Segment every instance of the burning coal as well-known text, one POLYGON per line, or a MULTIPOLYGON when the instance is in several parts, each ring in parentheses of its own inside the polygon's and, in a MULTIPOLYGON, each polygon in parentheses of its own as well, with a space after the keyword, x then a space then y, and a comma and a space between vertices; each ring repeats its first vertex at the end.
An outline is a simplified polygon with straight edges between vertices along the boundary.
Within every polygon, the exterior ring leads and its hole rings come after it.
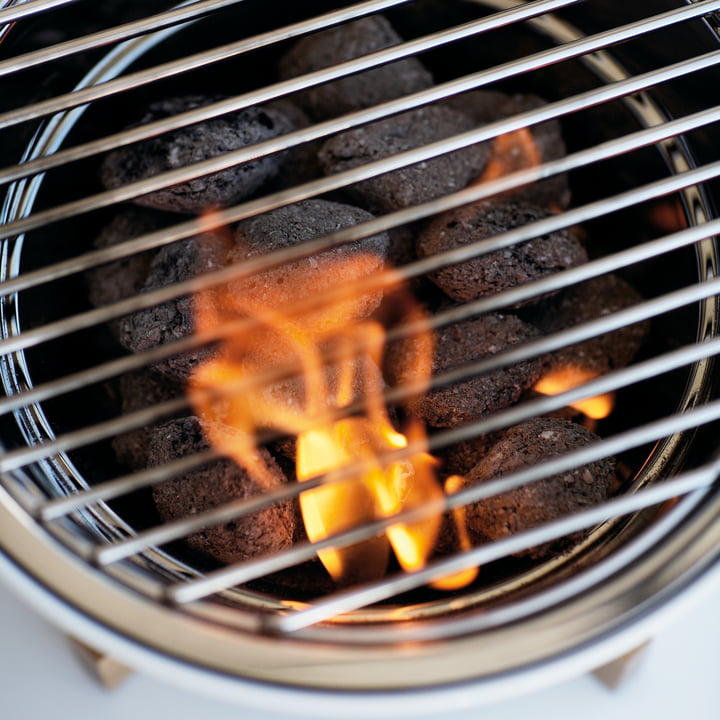
MULTIPOLYGON (((266 307, 247 286, 242 293, 233 285, 202 292, 197 299, 199 332, 216 329, 219 324, 242 318, 253 320, 246 331, 228 337, 214 357, 201 364, 191 378, 191 396, 211 442, 269 489, 274 481, 263 465, 254 462, 261 433, 272 431, 295 438, 297 480, 302 481, 324 474, 327 482, 300 495, 300 506, 307 536, 314 542, 381 518, 389 518, 412 507, 437 505, 438 512, 420 523, 391 525, 384 535, 344 548, 323 549, 317 554, 328 571, 340 583, 374 580, 384 576, 391 548, 403 569, 412 570, 423 566, 434 549, 444 507, 444 491, 434 472, 436 462, 424 452, 398 462, 384 459, 392 450, 407 447, 408 436, 394 429, 383 401, 384 384, 378 368, 382 363, 384 329, 372 318, 352 322, 347 309, 361 303, 362 284, 338 281, 363 273, 357 269, 372 264, 364 257, 349 256, 332 270, 344 301, 313 310, 310 317, 293 311, 292 306, 266 307), (263 385, 257 380, 279 361, 303 370, 301 376, 263 385), (352 405, 360 406, 360 412, 344 418, 337 412, 352 405), (346 477, 348 468, 357 468, 350 477, 346 477)), ((302 296, 307 279, 298 274, 292 287, 288 277, 283 282, 283 298, 302 296)), ((427 381, 428 361, 419 359, 414 368, 418 382, 427 381)), ((409 431, 415 444, 422 442, 422 429, 415 422, 409 431)))

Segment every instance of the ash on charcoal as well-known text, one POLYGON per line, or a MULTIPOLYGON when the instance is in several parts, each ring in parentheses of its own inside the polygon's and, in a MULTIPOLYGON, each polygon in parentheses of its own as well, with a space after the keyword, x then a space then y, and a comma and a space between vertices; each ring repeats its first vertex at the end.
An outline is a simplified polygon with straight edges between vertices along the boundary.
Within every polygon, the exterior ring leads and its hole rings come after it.
MULTIPOLYGON (((278 552, 292 545, 296 526, 297 508, 291 501, 275 504, 218 526, 209 527, 187 538, 188 545, 225 563, 232 563, 271 553, 278 552)), ((180 476, 168 480, 152 489, 157 510, 164 521, 170 521, 191 516, 229 502, 261 494, 263 488, 243 469, 228 459, 220 459, 180 476)), ((148 442, 149 466, 156 466, 206 450, 208 446, 197 418, 188 417, 167 422, 153 431, 148 442)), ((261 448, 258 452, 259 459, 276 480, 278 486, 286 482, 286 478, 269 453, 261 448)))
MULTIPOLYGON (((550 302, 536 322, 545 333, 550 334, 611 314, 640 303, 643 297, 627 282, 615 274, 607 274, 572 287, 550 302)), ((623 326, 619 329, 561 349, 550 357, 550 367, 580 367, 601 375, 613 369, 624 367, 635 357, 649 331, 650 320, 623 326)))
MULTIPOLYGON (((153 260, 143 286, 145 292, 164 287, 224 267, 228 249, 228 241, 219 235, 207 233, 163 247, 153 260)), ((132 352, 139 353, 184 338, 192 334, 194 327, 194 302, 192 297, 182 296, 172 301, 151 307, 120 319, 119 342, 132 352)), ((158 363, 154 368, 165 375, 181 380, 187 379, 199 363, 212 355, 212 348, 201 347, 193 351, 170 357, 158 363)))
MULTIPOLYGON (((309 257, 298 259, 233 282, 231 286, 234 292, 243 297, 248 306, 260 308, 276 307, 295 302, 302 293, 308 291, 318 295, 351 286, 381 271, 388 253, 388 237, 385 232, 313 254, 309 257)), ((310 199, 245 220, 237 226, 233 245, 228 256, 228 262, 241 262, 248 259, 293 247, 300 244, 373 219, 370 213, 350 205, 319 199, 310 199)), ((355 297, 339 299, 334 316, 339 312, 348 323, 368 317, 378 306, 382 298, 382 291, 366 293, 358 292, 355 297)), ((327 308, 303 317, 303 322, 311 325, 314 332, 323 332, 327 308)), ((332 329, 337 329, 337 319, 332 319, 332 329)))
MULTIPOLYGON (((469 505, 466 510, 468 528, 473 544, 479 544, 495 541, 596 505, 607 499, 612 491, 615 474, 615 458, 605 458, 576 469, 552 476, 469 505)), ((468 474, 466 480, 467 485, 481 484, 538 464, 553 457, 579 449, 600 439, 595 435, 579 425, 555 418, 541 418, 530 420, 509 429, 495 445, 485 454, 468 474)), ((562 550, 571 542, 582 538, 585 533, 576 533, 572 537, 550 542, 518 554, 539 560, 562 550)))
MULTIPOLYGON (((293 130, 292 122, 285 114, 274 108, 251 107, 170 132, 112 152, 106 157, 101 169, 101 180, 106 188, 112 189, 259 143, 293 130)), ((282 166, 283 154, 276 153, 211 174, 180 183, 135 199, 137 204, 159 209, 183 213, 196 213, 211 208, 230 205, 250 196, 276 175, 282 166)), ((206 105, 219 99, 195 95, 167 99, 152 104, 138 125, 142 125, 206 105)))
MULTIPOLYGON (((311 88, 294 97, 317 120, 322 120, 371 106, 428 88, 433 84, 432 76, 416 58, 407 58, 311 88)), ((374 15, 316 33, 299 41, 280 61, 279 70, 281 79, 287 79, 322 69, 400 43, 401 39, 386 18, 380 15, 374 15)))
MULTIPOLYGON (((566 229, 481 255, 471 260, 443 268, 430 274, 430 279, 450 297, 458 302, 467 302, 498 293, 586 262, 588 258, 586 250, 573 232, 566 229)), ((546 217, 550 213, 539 207, 513 201, 494 202, 488 201, 465 206, 439 215, 419 234, 417 248, 419 257, 429 257, 445 251, 475 243, 546 217)), ((547 296, 538 296, 522 304, 533 304, 547 296)))
MULTIPOLYGON (((154 259, 143 287, 143 291, 149 291, 191 278, 254 257, 293 246, 373 218, 368 212, 344 204, 315 199, 304 201, 249 219, 238 226, 233 237, 209 233, 163 247, 154 259)), ((318 294, 359 281, 381 270, 387 250, 387 235, 382 233, 258 273, 230 284, 229 288, 241 301, 239 308, 265 310, 297 301, 298 295, 308 290, 318 294)), ((195 327, 196 298, 184 296, 173 301, 149 308, 122 319, 120 341, 130 351, 141 352, 191 335, 195 327)), ((157 370, 177 379, 187 379, 200 363, 213 355, 214 349, 206 347, 169 358, 156 366, 157 370)), ((341 309, 348 322, 366 317, 376 308, 382 297, 382 292, 364 294, 346 301, 341 309)), ((218 307, 219 317, 233 309, 218 307)), ((278 345, 278 357, 287 353, 278 345)), ((210 292, 203 295, 206 299, 215 297, 210 292)), ((266 354, 272 351, 272 347, 264 349, 266 354)))
MULTIPOLYGON (((429 390, 425 395, 410 400, 408 405, 411 413, 421 418, 432 427, 451 427, 478 419, 482 416, 508 406, 519 399, 525 391, 534 385, 541 375, 542 366, 540 359, 533 359, 486 374, 475 376, 462 382, 429 390)), ((436 331, 432 364, 432 375, 502 352, 513 346, 539 337, 538 329, 514 316, 492 313, 479 318, 454 324, 436 331)), ((412 338, 391 344, 387 353, 389 373, 398 386, 416 380, 410 369, 418 366, 418 347, 412 338)))
MULTIPOLYGON (((184 395, 184 390, 180 384, 148 369, 123 375, 117 380, 122 413, 126 414, 156 406, 163 402, 176 399, 184 395)), ((116 436, 111 443, 119 461, 133 470, 140 470, 148 466, 148 446, 150 438, 155 431, 153 427, 141 427, 133 431, 116 436)))
MULTIPOLYGON (((319 155, 321 165, 326 175, 347 171, 376 160, 442 140, 474 128, 476 124, 468 116, 441 105, 429 105, 340 134, 324 143, 319 155)), ((488 143, 481 143, 357 183, 346 188, 345 192, 359 204, 372 212, 386 212, 400 209, 435 199, 461 189, 481 173, 489 156, 488 143)))
MULTIPOLYGON (((85 276, 88 287, 88 296, 91 303, 98 307, 105 306, 136 295, 142 288, 157 250, 150 250, 107 264, 89 270, 85 276)), ((158 230, 167 223, 167 216, 148 209, 126 207, 110 221, 100 232, 93 244, 95 248, 102 249, 119 244, 158 230)), ((112 320, 108 324, 116 338, 120 331, 120 324, 118 320, 112 320)))
MULTIPOLYGON (((479 89, 450 98, 445 102, 451 107, 468 115, 479 125, 487 124, 541 107, 547 102, 534 94, 507 94, 499 91, 479 89)), ((544 207, 556 209, 566 209, 570 203, 571 194, 566 173, 507 192, 506 195, 520 201, 544 207)), ((530 126, 530 132, 540 161, 545 162, 561 158, 566 155, 566 147, 562 135, 561 123, 555 119, 530 126)), ((507 158, 508 165, 513 169, 521 169, 513 166, 513 158, 507 158)))

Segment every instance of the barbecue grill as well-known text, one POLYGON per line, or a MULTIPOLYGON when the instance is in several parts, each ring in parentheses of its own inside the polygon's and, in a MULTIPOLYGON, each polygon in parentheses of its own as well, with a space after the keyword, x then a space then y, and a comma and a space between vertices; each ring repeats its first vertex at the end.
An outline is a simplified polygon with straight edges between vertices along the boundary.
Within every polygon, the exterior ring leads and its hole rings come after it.
MULTIPOLYGON (((2 315, 0 546, 3 570, 71 631, 135 664, 201 680, 203 686, 252 704, 281 693, 335 707, 352 696, 402 712, 403 695, 492 697, 519 678, 588 669, 645 637, 651 619, 714 570, 720 549, 716 424, 720 416, 714 357, 719 352, 716 200, 718 185, 717 13, 720 1, 659 1, 638 8, 606 0, 482 0, 283 4, 283 18, 252 0, 137 4, 91 12, 83 0, 33 0, 0 9, 2 171, 4 188, 0 311, 2 315), (432 216, 567 173, 573 197, 569 207, 469 246, 403 262, 392 274, 406 280, 564 228, 579 228, 597 242, 588 262, 480 300, 442 307, 429 321, 434 330, 486 313, 504 310, 609 273, 620 273, 638 288, 644 300, 432 377, 433 388, 478 376, 650 319, 651 331, 635 361, 553 395, 526 394, 520 402, 471 422, 431 433, 427 443, 388 451, 388 458, 407 459, 420 450, 433 453, 591 398, 614 392, 617 406, 597 427, 598 441, 505 476, 445 495, 445 512, 613 455, 620 461, 622 486, 605 502, 496 541, 442 555, 410 573, 395 568, 379 579, 306 598, 276 590, 272 577, 315 559, 319 549, 342 548, 438 513, 433 505, 411 507, 311 544, 306 540, 273 554, 218 567, 188 552, 183 539, 333 481, 327 473, 164 523, 154 514, 150 488, 220 455, 216 449, 131 472, 117 464, 112 440, 189 410, 185 394, 127 412, 113 395, 119 378, 232 334, 235 325, 191 335, 140 353, 125 353, 113 343, 109 328, 118 318, 383 231, 421 226, 432 216), (95 269, 316 196, 338 194, 355 183, 558 118, 568 153, 377 217, 288 250, 255 258, 96 308, 88 304, 85 275, 95 269), (548 101, 456 135, 333 175, 265 188, 248 200, 198 216, 178 216, 160 229, 106 248, 92 246, 101 226, 120 205, 169 186, 303 146, 417 107, 444 102, 479 87, 536 94, 548 101), (421 59, 436 77, 432 87, 290 131, 259 143, 109 190, 98 185, 99 164, 108 152, 200 121, 298 94, 314 86, 412 56, 421 59), (377 13, 386 15, 404 38, 401 43, 286 81, 273 75, 278 57, 300 37, 377 13), (151 100, 199 90, 223 99, 143 125, 131 125, 151 100), (499 569, 452 593, 427 590, 434 579, 479 566, 499 569), (542 563, 523 561, 522 551, 568 536, 576 540, 542 563)), ((410 321, 390 328, 392 340, 418 331, 410 321)), ((388 405, 402 401, 410 390, 394 386, 385 393, 388 405)), ((298 368, 278 368, 276 380, 298 368)))

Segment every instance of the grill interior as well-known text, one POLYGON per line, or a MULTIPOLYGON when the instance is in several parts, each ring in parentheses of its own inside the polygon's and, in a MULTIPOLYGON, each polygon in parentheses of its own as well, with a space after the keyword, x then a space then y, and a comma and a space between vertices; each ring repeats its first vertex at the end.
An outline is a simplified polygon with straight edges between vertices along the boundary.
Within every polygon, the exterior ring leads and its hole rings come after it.
MULTIPOLYGON (((46 547, 80 565, 90 584, 84 612, 101 614, 106 580, 120 599, 111 606, 121 630, 167 652, 166 641, 148 627, 128 629, 124 620, 140 607, 202 640, 191 652, 175 637, 169 651, 203 666, 275 682, 337 688, 416 687, 505 670, 543 656, 542 635, 492 668, 465 668, 462 648, 445 670, 419 665, 390 680, 368 667, 379 653, 407 642, 476 637, 489 644, 536 616, 579 598, 611 576, 637 568, 649 546, 675 536, 710 500, 717 477, 713 438, 719 413, 712 360, 717 352, 715 201, 717 186, 716 11, 720 2, 653 2, 651 8, 588 0, 511 3, 500 0, 290 4, 279 28, 275 13, 254 2, 192 2, 175 9, 162 3, 125 3, 125 10, 91 8, 88 2, 47 3, 36 1, 0 10, 0 23, 16 22, 0 47, 3 144, 0 177, 6 188, 0 308, 2 319, 2 504, 15 519, 28 519, 46 547), (227 565, 192 550, 185 538, 321 484, 324 476, 164 523, 154 507, 151 488, 199 463, 195 455, 134 472, 116 460, 114 439, 188 411, 184 394, 126 412, 118 396, 121 378, 213 338, 196 335, 134 355, 116 343, 110 324, 119 317, 291 259, 287 250, 98 308, 88 300, 87 273, 95 268, 315 196, 345 199, 344 188, 358 181, 525 128, 558 117, 567 149, 565 155, 378 217, 321 239, 329 247, 398 228, 422 229, 436 215, 565 172, 573 195, 569 207, 461 250, 476 256, 563 228, 580 228, 590 254, 588 262, 480 300, 451 305, 423 276, 469 257, 448 253, 404 260, 397 270, 431 310, 434 328, 503 310, 533 320, 535 311, 516 306, 555 290, 566 294, 583 281, 615 272, 643 297, 625 308, 468 363, 456 376, 436 374, 432 387, 481 375, 649 319, 651 328, 634 360, 554 397, 525 393, 519 402, 457 426, 432 430, 427 447, 433 453, 565 408, 575 399, 616 393, 612 415, 594 424, 597 442, 445 497, 446 511, 613 455, 618 461, 614 492, 606 502, 493 542, 434 557, 426 567, 409 573, 393 566, 381 580, 338 589, 324 579, 307 594, 296 587, 296 576, 324 576, 313 544, 303 540, 281 552, 227 565), (548 102, 457 135, 351 171, 290 184, 268 182, 248 199, 207 216, 167 214, 158 230, 120 245, 98 249, 92 243, 119 208, 161 186, 323 139, 382 118, 484 87, 540 96, 548 102), (99 182, 100 164, 108 151, 146 136, 300 92, 332 78, 414 55, 433 73, 434 84, 424 90, 286 133, 257 145, 160 177, 106 191, 99 182), (302 35, 382 11, 404 43, 314 74, 279 82, 277 60, 302 35), (195 93, 225 98, 216 104, 133 128, 151 101, 195 93), (308 642, 322 659, 325 646, 349 668, 358 656, 365 667, 318 679, 309 669, 287 672, 284 653, 308 653, 308 642), (477 565, 483 569, 472 585, 452 593, 427 589, 431 579, 477 565), (529 560, 521 551, 582 530, 582 537, 543 561, 529 560), (245 668, 233 654, 242 644, 271 653, 269 660, 245 668)), ((433 512, 420 506, 327 541, 338 548, 433 512)), ((9 523, 2 550, 21 555, 21 539, 9 523)), ((403 399, 402 386, 387 389, 389 405, 403 399)), ((396 340, 413 330, 401 322, 390 329, 396 340)), ((438 652, 419 649, 417 664, 438 652)), ((412 445, 387 457, 411 457, 412 445)), ((556 641, 572 645, 582 633, 556 641)))

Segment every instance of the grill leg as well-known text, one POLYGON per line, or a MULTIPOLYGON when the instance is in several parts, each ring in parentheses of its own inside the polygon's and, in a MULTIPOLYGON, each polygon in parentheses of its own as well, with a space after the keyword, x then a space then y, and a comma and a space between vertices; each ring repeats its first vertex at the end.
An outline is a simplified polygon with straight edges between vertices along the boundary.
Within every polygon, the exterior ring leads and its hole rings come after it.
POLYGON ((70 637, 69 639, 77 655, 82 663, 103 687, 109 690, 117 688, 134 670, 126 666, 109 656, 93 648, 74 638, 70 637))
POLYGON ((593 671, 596 678, 609 688, 614 690, 618 688, 631 676, 642 661, 651 642, 647 640, 645 643, 593 671))

